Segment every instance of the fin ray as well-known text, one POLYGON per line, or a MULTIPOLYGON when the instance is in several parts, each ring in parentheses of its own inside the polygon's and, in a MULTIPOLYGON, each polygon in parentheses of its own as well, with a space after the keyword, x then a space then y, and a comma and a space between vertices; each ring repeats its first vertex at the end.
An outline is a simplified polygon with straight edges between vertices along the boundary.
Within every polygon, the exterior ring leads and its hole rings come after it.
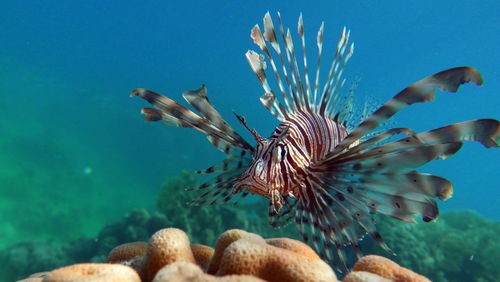
POLYGON ((470 82, 477 85, 482 85, 482 78, 478 71, 469 67, 457 67, 440 72, 425 78, 404 89, 383 105, 370 116, 367 118, 342 141, 331 154, 337 154, 345 149, 357 140, 361 138, 370 131, 376 128, 395 114, 401 110, 415 103, 428 102, 433 101, 435 97, 435 89, 452 92, 456 92, 461 84, 470 82))

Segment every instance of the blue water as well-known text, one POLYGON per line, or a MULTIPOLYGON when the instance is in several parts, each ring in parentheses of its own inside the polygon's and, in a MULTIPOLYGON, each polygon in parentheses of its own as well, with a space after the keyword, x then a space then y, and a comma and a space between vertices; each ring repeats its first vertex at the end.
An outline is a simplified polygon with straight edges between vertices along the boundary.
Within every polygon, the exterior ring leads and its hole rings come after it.
MULTIPOLYGON (((71 219, 81 222, 81 233, 94 234, 105 223, 120 217, 132 208, 153 206, 160 185, 168 175, 176 175, 181 169, 194 170, 206 167, 224 156, 211 147, 202 134, 189 129, 168 128, 160 124, 144 123, 138 110, 146 104, 138 98, 132 99, 127 96, 132 89, 140 87, 159 92, 180 101, 182 92, 207 84, 210 99, 220 112, 240 131, 244 131, 232 115, 233 110, 246 117, 250 126, 267 136, 278 123, 258 102, 262 90, 243 54, 249 49, 258 49, 249 37, 250 29, 261 20, 266 11, 281 12, 285 24, 295 30, 299 13, 303 12, 309 51, 315 53, 315 36, 321 21, 325 21, 324 56, 331 55, 343 25, 350 29, 355 51, 346 71, 346 77, 360 77, 357 95, 373 97, 380 105, 405 87, 426 76, 451 67, 467 65, 477 68, 482 74, 485 82, 482 87, 464 85, 457 94, 438 93, 436 102, 412 106, 397 115, 394 120, 396 125, 422 131, 462 121, 480 118, 500 118, 500 77, 498 49, 500 45, 499 2, 491 0, 477 1, 450 0, 446 1, 387 1, 376 3, 372 1, 317 1, 306 5, 304 1, 201 1, 185 3, 169 1, 63 1, 53 2, 31 1, 3 2, 0 23, 0 133, 0 165, 2 169, 0 192, 2 196, 0 226, 7 231, 4 240, 15 241, 18 233, 30 239, 29 226, 35 226, 39 236, 55 237, 46 226, 75 226, 71 219)), ((421 170, 446 177, 455 184, 454 198, 440 204, 441 210, 470 209, 496 221, 500 219, 500 186, 498 182, 499 149, 484 149, 480 144, 466 143, 459 153, 446 161, 437 161, 421 170)), ((71 237, 82 235, 75 230, 71 237)))

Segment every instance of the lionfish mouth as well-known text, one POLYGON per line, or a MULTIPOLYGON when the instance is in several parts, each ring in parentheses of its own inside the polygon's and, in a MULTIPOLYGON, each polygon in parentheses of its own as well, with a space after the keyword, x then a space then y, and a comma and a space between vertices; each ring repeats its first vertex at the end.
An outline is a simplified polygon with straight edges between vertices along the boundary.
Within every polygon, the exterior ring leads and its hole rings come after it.
POLYGON ((264 181, 264 180, 254 176, 252 173, 246 172, 241 175, 236 181, 235 179, 235 184, 233 187, 233 193, 239 193, 243 191, 246 191, 252 194, 258 195, 269 198, 269 184, 264 181))

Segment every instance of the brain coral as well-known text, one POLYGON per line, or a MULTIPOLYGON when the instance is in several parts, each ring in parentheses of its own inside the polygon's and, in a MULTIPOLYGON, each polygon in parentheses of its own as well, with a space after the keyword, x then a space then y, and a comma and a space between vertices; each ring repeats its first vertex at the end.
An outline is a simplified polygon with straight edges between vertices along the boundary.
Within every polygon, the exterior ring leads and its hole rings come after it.
MULTIPOLYGON (((229 230, 221 234, 214 249, 204 245, 192 244, 184 231, 176 228, 168 228, 160 230, 153 235, 148 243, 136 242, 119 245, 108 254, 108 263, 86 263, 67 266, 48 272, 45 277, 29 278, 24 281, 151 281, 155 282, 178 281, 224 282, 295 281, 338 281, 334 272, 309 246, 297 240, 286 238, 277 238, 265 239, 256 234, 236 229, 229 230)), ((361 258, 355 266, 356 271, 346 275, 345 282, 384 281, 428 281, 426 278, 401 267, 390 260, 372 255, 361 258)))
POLYGON ((384 257, 379 256, 375 255, 367 255, 358 260, 354 267, 354 271, 363 271, 373 273, 396 282, 412 281, 419 282, 430 282, 430 280, 425 277, 418 274, 410 270, 400 266, 394 262, 384 257))
POLYGON ((128 261, 132 259, 137 256, 144 256, 146 252, 147 247, 147 243, 143 242, 131 242, 133 243, 128 243, 120 245, 111 250, 108 256, 108 263, 119 263, 128 261))
POLYGON ((129 282, 137 282, 141 281, 137 272, 130 267, 118 264, 92 263, 83 263, 81 264, 75 264, 57 269, 49 273, 43 278, 42 282, 66 282, 93 281, 98 282, 102 281, 129 282))

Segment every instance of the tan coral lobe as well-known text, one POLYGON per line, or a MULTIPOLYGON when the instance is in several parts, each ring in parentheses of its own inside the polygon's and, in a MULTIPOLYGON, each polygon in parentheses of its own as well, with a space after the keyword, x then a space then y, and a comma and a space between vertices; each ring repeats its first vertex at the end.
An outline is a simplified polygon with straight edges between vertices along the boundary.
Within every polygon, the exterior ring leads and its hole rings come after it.
POLYGON ((111 250, 108 256, 108 263, 116 263, 128 261, 132 259, 137 256, 143 256, 146 254, 147 246, 147 242, 132 242, 130 243, 126 243, 118 246, 111 250))
POLYGON ((201 268, 197 265, 187 262, 175 262, 164 267, 158 272, 153 281, 154 282, 186 281, 207 282, 263 282, 265 281, 256 277, 245 275, 231 275, 219 277, 204 273, 201 268))
POLYGON ((362 271, 354 271, 347 274, 342 281, 343 282, 391 282, 392 280, 383 277, 373 273, 362 271))
POLYGON ((425 277, 414 272, 406 268, 400 266, 396 263, 387 258, 375 255, 367 255, 358 260, 354 266, 353 271, 363 271, 370 272, 394 281, 399 282, 407 281, 420 282, 430 282, 430 280, 425 277))
POLYGON ((135 270, 127 266, 119 264, 97 263, 81 263, 60 268, 52 271, 47 276, 43 278, 42 282, 76 282, 83 281, 106 282, 110 281, 119 282, 140 282, 141 280, 135 270))
POLYGON ((152 278, 164 266, 175 262, 182 261, 193 263, 196 263, 190 245, 189 239, 185 232, 176 228, 166 228, 158 231, 152 236, 148 244, 145 265, 147 267, 148 277, 152 278))
MULTIPOLYGON (((325 262, 307 245, 302 242, 287 238, 274 238, 264 239, 256 234, 237 229, 228 230, 219 236, 215 250, 205 245, 191 244, 185 232, 175 228, 166 228, 154 233, 146 247, 144 242, 137 242, 120 245, 109 252, 108 259, 118 263, 88 263, 76 264, 57 269, 47 273, 35 274, 22 282, 51 281, 136 281, 155 282, 186 281, 209 282, 247 282, 318 281, 333 282, 338 281, 332 268, 325 262), (45 277, 35 277, 35 275, 48 275, 45 277), (133 267, 122 265, 128 263, 133 267)), ((361 258, 354 267, 355 272, 348 273, 343 282, 429 281, 428 279, 405 268, 383 257, 371 255, 361 258)))
POLYGON ((242 238, 247 238, 247 239, 251 238, 254 240, 265 240, 256 234, 252 233, 239 229, 231 229, 222 233, 217 240, 214 254, 207 271, 207 273, 211 274, 215 274, 220 265, 220 261, 223 255, 226 248, 232 243, 242 238))
POLYGON ((198 266, 200 266, 203 271, 207 271, 209 265, 212 258, 214 254, 214 249, 208 246, 203 245, 199 244, 191 244, 191 249, 195 259, 198 266))
POLYGON ((309 258, 314 259, 320 259, 320 258, 310 246, 300 241, 288 238, 270 238, 265 240, 267 244, 280 248, 295 252, 296 253, 301 254, 309 258))
POLYGON ((244 274, 256 276, 270 282, 291 281, 337 281, 336 277, 332 269, 323 261, 319 259, 312 259, 299 253, 273 246, 263 242, 254 241, 243 238, 233 243, 227 247, 221 260, 217 275, 238 274, 244 274))

